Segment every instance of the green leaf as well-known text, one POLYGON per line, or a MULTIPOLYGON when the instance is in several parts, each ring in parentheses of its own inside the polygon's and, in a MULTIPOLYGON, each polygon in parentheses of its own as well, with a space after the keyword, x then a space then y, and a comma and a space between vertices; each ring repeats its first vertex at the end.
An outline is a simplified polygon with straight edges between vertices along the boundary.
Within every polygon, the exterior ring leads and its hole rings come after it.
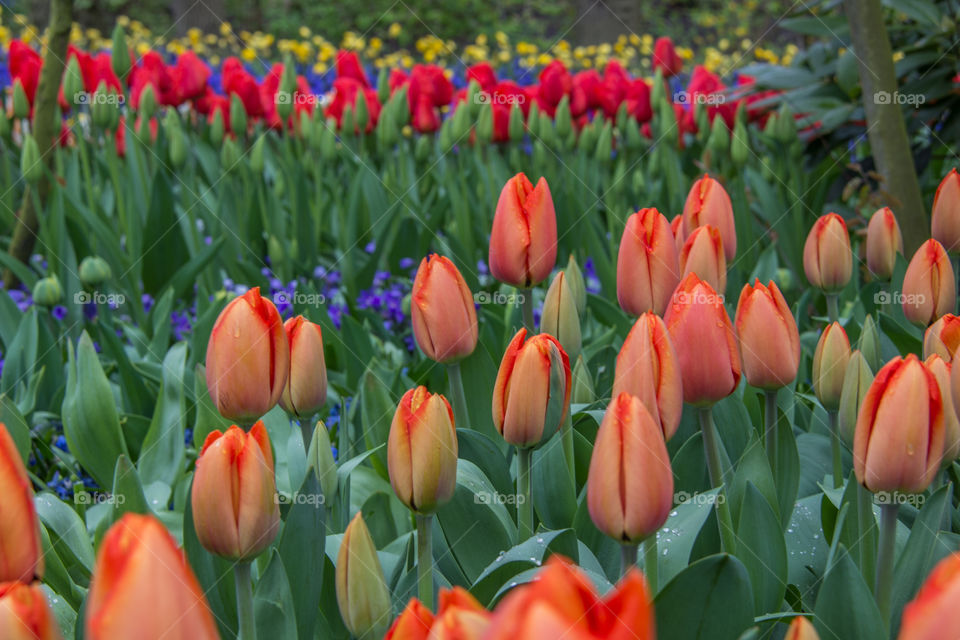
POLYGON ((864 581, 845 548, 841 545, 837 558, 824 579, 817 598, 814 610, 814 625, 822 638, 841 638, 845 640, 876 640, 888 637, 872 593, 864 581))
POLYGON ((31 308, 20 320, 16 336, 6 351, 2 375, 0 375, 0 393, 14 395, 19 388, 25 386, 37 363, 38 341, 38 320, 36 308, 31 308))
POLYGON ((83 521, 74 509, 49 492, 40 492, 34 499, 38 515, 51 534, 51 541, 58 556, 67 560, 67 566, 75 563, 84 569, 87 574, 92 570, 95 557, 93 547, 88 536, 86 527, 83 521))
POLYGON ((300 638, 311 638, 318 611, 317 604, 321 596, 324 577, 325 551, 325 509, 322 491, 316 474, 308 473, 284 522, 284 528, 277 547, 288 577, 295 588, 292 594, 300 638))
POLYGON ((31 435, 30 428, 25 419, 15 404, 8 395, 0 394, 0 423, 4 424, 22 458, 25 466, 28 465, 31 446, 31 435))
POLYGON ((280 554, 275 550, 271 553, 269 565, 257 582, 254 594, 254 603, 257 638, 276 638, 282 640, 297 640, 297 622, 291 587, 280 554))
POLYGON ((233 638, 237 636, 236 594, 232 568, 234 563, 214 555, 203 548, 198 539, 194 526, 191 501, 187 499, 183 519, 183 546, 186 557, 198 580, 207 600, 219 629, 222 638, 233 638))
POLYGON ((787 551, 780 522, 765 498, 752 483, 748 481, 744 495, 737 532, 737 556, 742 560, 748 571, 753 589, 755 609, 756 613, 774 613, 780 610, 787 585, 784 579, 787 574, 787 551))
POLYGON ((492 606, 494 597, 510 579, 523 571, 541 566, 551 553, 560 553, 576 562, 578 557, 577 541, 572 529, 564 529, 556 531, 543 531, 523 542, 497 555, 493 562, 484 569, 470 588, 471 593, 482 603, 488 606, 492 606))
POLYGON ((575 487, 565 460, 562 441, 562 434, 559 430, 543 445, 534 451, 531 467, 532 477, 532 496, 536 512, 545 527, 552 529, 560 529, 572 526, 577 507, 575 487))
POLYGON ((173 192, 166 171, 161 169, 154 174, 149 205, 142 233, 144 250, 141 256, 142 266, 141 272, 144 291, 156 296, 187 261, 189 256, 180 223, 176 216, 173 192))
POLYGON ((138 466, 142 481, 147 484, 162 482, 173 488, 183 472, 185 455, 184 430, 185 401, 184 396, 184 373, 187 344, 182 342, 175 345, 168 351, 163 363, 163 379, 157 404, 149 430, 142 446, 138 466))
POLYGON ((127 457, 122 455, 117 460, 112 488, 113 507, 112 511, 111 522, 115 522, 125 513, 149 514, 153 512, 148 505, 138 473, 127 457))

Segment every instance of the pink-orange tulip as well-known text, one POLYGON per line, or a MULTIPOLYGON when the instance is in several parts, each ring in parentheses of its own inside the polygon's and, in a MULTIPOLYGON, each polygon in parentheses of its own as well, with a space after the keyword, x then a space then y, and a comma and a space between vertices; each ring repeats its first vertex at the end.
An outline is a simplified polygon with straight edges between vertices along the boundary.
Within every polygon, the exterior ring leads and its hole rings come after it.
POLYGON ((696 273, 700 279, 708 284, 721 294, 725 291, 727 274, 727 269, 722 240, 719 231, 711 225, 705 225, 695 229, 688 235, 680 255, 680 263, 683 277, 691 273, 696 273))
POLYGON ((638 317, 617 356, 612 397, 616 398, 622 393, 628 393, 639 398, 660 427, 666 440, 671 438, 679 426, 683 403, 682 380, 677 355, 663 320, 652 312, 648 312, 638 317))
POLYGON ((680 367, 684 400, 691 404, 703 406, 715 403, 733 393, 739 383, 741 372, 741 366, 736 336, 721 296, 692 272, 683 280, 674 293, 664 319, 677 353, 680 367))
POLYGON ((418 599, 412 598, 406 607, 394 621, 383 640, 427 640, 435 618, 432 612, 418 599))
POLYGON ((619 248, 617 267, 617 296, 621 309, 636 316, 648 311, 662 315, 680 278, 677 248, 666 218, 654 208, 645 208, 633 214, 628 218, 619 248))
POLYGON ((0 582, 16 581, 29 582, 35 577, 42 578, 44 571, 39 522, 34 505, 34 498, 30 480, 20 454, 4 424, 0 423, 0 570, 0 582))
POLYGON ((944 248, 937 240, 929 239, 920 247, 909 262, 903 281, 902 309, 908 320, 919 325, 928 325, 955 308, 956 296, 956 283, 952 265, 944 248))
POLYGON ((85 637, 90 640, 114 640, 118 638, 157 638, 209 640, 220 638, 217 629, 200 585, 185 558, 164 526, 152 516, 127 513, 112 526, 101 541, 86 601, 85 637))
POLYGON ((933 354, 940 355, 948 364, 952 361, 960 345, 960 317, 948 312, 941 317, 926 330, 923 343, 923 353, 925 358, 933 354))
POLYGON ((794 618, 789 627, 784 640, 821 640, 812 623, 805 617, 799 616, 794 618))
POLYGON ((746 284, 741 292, 735 317, 735 324, 739 340, 744 376, 749 384, 764 389, 777 389, 790 384, 796 377, 800 359, 800 345, 798 329, 793 315, 776 283, 771 280, 767 286, 756 280, 754 285, 746 284))
POLYGON ((438 611, 436 617, 417 599, 411 599, 408 605, 393 623, 383 640, 479 640, 489 625, 490 615, 471 594, 461 587, 457 586, 451 589, 441 588, 438 597, 438 611))
POLYGON ((960 625, 960 609, 957 605, 960 600, 960 553, 953 553, 939 562, 931 572, 913 600, 906 605, 903 611, 902 620, 898 640, 944 640, 955 637, 960 625))
POLYGON ((705 175, 694 183, 689 192, 685 204, 683 214, 683 227, 685 239, 697 228, 704 225, 710 225, 716 228, 721 235, 726 258, 728 262, 733 260, 736 254, 737 246, 735 225, 732 205, 728 194, 720 183, 708 175, 705 175))
POLYGON ((853 452, 854 468, 858 481, 871 491, 918 493, 923 491, 929 486, 941 464, 944 442, 944 404, 936 377, 915 355, 911 354, 905 358, 897 357, 881 368, 866 395, 857 420, 853 452))
POLYGON ((233 425, 224 434, 217 430, 208 435, 197 461, 191 496, 194 523, 200 543, 210 552, 232 559, 247 560, 253 558, 270 545, 278 532, 280 520, 275 483, 272 453, 268 435, 262 421, 258 421, 248 433, 233 425))
POLYGON ((956 169, 951 169, 938 186, 933 203, 931 226, 932 238, 941 243, 948 252, 953 253, 960 252, 960 176, 956 169))
POLYGON ((509 444, 522 448, 537 446, 551 437, 563 422, 569 402, 571 387, 571 371, 568 357, 557 340, 548 334, 539 334, 526 341, 526 330, 521 328, 508 345, 501 362, 495 384, 492 406, 494 426, 509 444))
POLYGON ((489 258, 490 272, 497 280, 520 288, 531 287, 547 279, 555 264, 557 251, 557 230, 555 209, 550 191, 545 178, 541 177, 535 188, 524 173, 519 173, 508 181, 501 192, 495 214, 490 241, 489 258))
POLYGON ((259 288, 255 287, 229 303, 219 315, 211 332, 206 355, 206 380, 211 399, 224 417, 242 423, 250 423, 268 412, 279 400, 284 389, 290 366, 289 346, 280 316, 272 302, 260 295, 259 288))
POLYGON ((283 409, 300 417, 309 417, 325 404, 327 392, 327 376, 321 327, 307 320, 301 315, 287 320, 283 325, 288 340, 290 369, 284 389, 279 401, 283 409))
POLYGON ((451 498, 455 491, 458 449, 453 412, 445 397, 439 394, 431 394, 423 385, 406 392, 401 399, 394 415, 389 434, 387 446, 389 478, 392 486, 399 499, 412 510, 419 513, 431 513, 451 498))
POLYGON ((897 253, 903 253, 903 246, 902 235, 896 218, 890 207, 883 207, 875 212, 871 218, 867 228, 866 247, 866 257, 868 269, 878 278, 885 281, 890 279, 893 273, 897 253))
POLYGON ((478 323, 473 296, 460 272, 450 260, 442 256, 431 254, 421 261, 412 287, 411 314, 414 333, 417 343, 428 358, 441 363, 455 362, 471 354, 475 349, 478 338, 478 323))
POLYGON ((852 276, 852 254, 847 226, 842 217, 835 213, 829 213, 819 218, 811 229, 805 242, 803 253, 803 263, 806 276, 811 285, 828 293, 836 293, 846 286, 852 276))
POLYGON ((673 475, 663 435, 658 425, 639 398, 622 392, 614 398, 607 410, 598 431, 590 463, 587 485, 587 502, 591 518, 599 530, 621 543, 636 543, 655 533, 665 523, 673 504, 673 475))
POLYGON ((937 380, 943 405, 944 427, 943 464, 949 465, 960 456, 960 421, 956 412, 951 390, 951 373, 953 366, 947 363, 938 354, 932 354, 924 360, 924 363, 937 380))
POLYGON ((61 635, 56 621, 50 610, 44 593, 39 583, 30 585, 15 581, 0 584, 0 638, 7 640, 61 640, 61 635))
POLYGON ((670 228, 674 238, 677 255, 681 252, 685 239, 683 223, 683 213, 676 215, 670 222, 670 228))

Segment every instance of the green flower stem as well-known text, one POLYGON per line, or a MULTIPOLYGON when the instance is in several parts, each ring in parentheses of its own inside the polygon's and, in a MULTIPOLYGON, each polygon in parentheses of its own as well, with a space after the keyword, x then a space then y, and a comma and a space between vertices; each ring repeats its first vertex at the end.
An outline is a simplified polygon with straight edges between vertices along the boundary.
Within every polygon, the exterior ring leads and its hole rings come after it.
POLYGON ((881 523, 878 551, 875 595, 881 618, 888 625, 890 620, 892 583, 896 532, 899 504, 881 504, 881 523))
POLYGON ((699 416, 708 470, 712 488, 720 488, 717 496, 716 507, 721 539, 721 546, 723 551, 731 554, 735 552, 736 542, 731 514, 726 500, 720 454, 718 441, 712 416, 712 406, 699 408, 699 416))
POLYGON ((532 448, 518 448, 517 463, 517 510, 518 544, 530 538, 533 534, 533 506, 531 494, 531 484, 530 471, 532 452, 532 448))
POLYGON ((775 478, 776 474, 778 441, 777 426, 777 390, 765 390, 765 441, 768 459, 775 478))
POLYGON ((247 561, 241 561, 234 565, 234 574, 236 590, 238 621, 238 640, 256 640, 256 635, 251 574, 251 563, 247 561))
POLYGON ((835 294, 826 294, 826 298, 828 314, 829 319, 831 323, 839 321, 838 296, 835 294))
POLYGON ((561 428, 561 443, 563 450, 565 461, 575 490, 576 485, 576 475, 575 466, 574 443, 572 419, 570 408, 568 406, 566 416, 561 428))
POLYGON ((418 596, 421 602, 431 610, 435 609, 433 581, 432 534, 432 528, 433 514, 423 515, 415 514, 417 533, 417 548, 418 558, 417 562, 418 576, 418 596))
POLYGON ((644 541, 644 572, 648 582, 652 595, 655 596, 658 588, 658 546, 657 535, 655 532, 644 541))
POLYGON ((620 573, 621 577, 627 573, 632 567, 636 566, 638 554, 638 545, 629 543, 621 545, 621 562, 620 573))
POLYGON ((519 289, 519 293, 522 297, 522 308, 523 324, 529 334, 537 333, 534 320, 534 313, 533 288, 519 289))
POLYGON ((833 484, 834 488, 838 488, 842 486, 844 477, 842 461, 842 454, 838 418, 838 413, 835 409, 828 412, 830 426, 833 470, 833 484))
POLYGON ((461 371, 459 362, 454 362, 447 365, 447 369, 449 381, 449 391, 452 402, 455 419, 455 426, 462 428, 467 427, 469 421, 466 401, 461 371))
POLYGON ((875 581, 875 566, 876 558, 872 552, 872 545, 867 544, 868 540, 872 540, 874 535, 872 531, 876 523, 873 510, 873 494, 864 487, 858 484, 857 491, 857 502, 859 526, 862 538, 860 542, 860 567, 865 581, 868 585, 875 581))

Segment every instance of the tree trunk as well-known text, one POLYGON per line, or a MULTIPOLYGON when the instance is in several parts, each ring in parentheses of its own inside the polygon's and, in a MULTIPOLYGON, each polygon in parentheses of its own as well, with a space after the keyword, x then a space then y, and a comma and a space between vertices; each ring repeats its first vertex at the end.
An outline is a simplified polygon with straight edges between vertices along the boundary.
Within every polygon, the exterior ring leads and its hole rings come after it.
POLYGON ((897 93, 898 88, 890 42, 884 21, 880 0, 844 0, 844 6, 851 33, 853 49, 859 61, 859 73, 868 127, 868 138, 877 169, 884 181, 882 187, 889 205, 896 212, 903 235, 904 247, 908 259, 930 235, 929 219, 923 203, 911 149, 897 93))

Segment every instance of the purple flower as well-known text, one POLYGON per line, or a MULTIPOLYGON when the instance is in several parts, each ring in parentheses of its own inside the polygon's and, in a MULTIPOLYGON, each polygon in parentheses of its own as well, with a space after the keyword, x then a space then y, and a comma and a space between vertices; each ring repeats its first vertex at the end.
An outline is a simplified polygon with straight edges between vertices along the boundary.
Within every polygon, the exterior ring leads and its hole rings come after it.
POLYGON ((376 245, 375 241, 371 241, 365 246, 364 251, 369 254, 373 254, 376 250, 376 245))
POLYGON ((408 257, 400 259, 399 266, 402 269, 408 269, 412 268, 415 264, 415 260, 408 257))
POLYGON ((67 308, 61 305, 55 305, 51 311, 51 315, 57 320, 59 321, 66 317, 67 313, 67 308))

